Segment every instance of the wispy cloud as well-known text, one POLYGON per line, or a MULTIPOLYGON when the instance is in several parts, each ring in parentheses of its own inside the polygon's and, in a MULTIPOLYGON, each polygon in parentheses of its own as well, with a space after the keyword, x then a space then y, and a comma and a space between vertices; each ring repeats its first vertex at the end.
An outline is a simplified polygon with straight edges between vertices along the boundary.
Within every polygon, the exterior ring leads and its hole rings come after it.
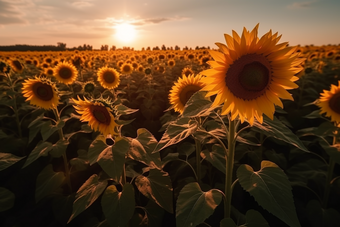
POLYGON ((309 8, 317 1, 306 1, 304 2, 295 2, 289 5, 288 4, 288 8, 293 9, 298 9, 309 8))

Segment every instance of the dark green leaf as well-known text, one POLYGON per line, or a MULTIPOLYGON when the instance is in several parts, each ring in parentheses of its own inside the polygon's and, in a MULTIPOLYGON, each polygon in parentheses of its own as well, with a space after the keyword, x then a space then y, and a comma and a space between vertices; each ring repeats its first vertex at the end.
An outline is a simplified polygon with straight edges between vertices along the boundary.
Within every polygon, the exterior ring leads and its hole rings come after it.
POLYGON ((126 115, 134 113, 138 111, 138 109, 132 109, 122 104, 119 104, 115 106, 116 117, 117 116, 126 115))
POLYGON ((261 214, 261 213, 255 210, 254 210, 251 209, 246 212, 246 222, 245 224, 240 226, 241 227, 270 227, 266 220, 264 218, 261 214))
POLYGON ((204 222, 208 217, 212 215, 215 209, 220 203, 222 199, 222 195, 220 191, 216 189, 213 189, 206 192, 203 192, 197 182, 193 182, 184 186, 180 192, 177 200, 176 211, 176 221, 177 227, 181 227, 196 226, 204 222))
POLYGON ((114 145, 106 148, 103 152, 100 153, 97 160, 98 163, 107 174, 117 182, 119 182, 119 180, 122 174, 125 162, 125 156, 127 152, 129 149, 130 145, 128 140, 124 138, 117 138, 114 145))
POLYGON ((79 133, 92 133, 93 131, 89 125, 87 124, 82 124, 81 126, 81 130, 67 134, 64 135, 64 137, 68 140, 73 136, 79 133))
POLYGON ((262 161, 260 171, 255 172, 251 166, 245 164, 240 166, 237 171, 237 176, 241 185, 243 189, 250 193, 255 199, 258 203, 261 206, 268 211, 276 216, 287 224, 292 227, 300 227, 300 224, 296 214, 295 209, 293 197, 291 190, 291 186, 289 180, 285 174, 276 164, 269 161, 262 161))
POLYGON ((106 143, 105 140, 107 138, 103 137, 105 136, 99 135, 91 144, 88 151, 88 159, 90 163, 90 165, 92 165, 97 162, 98 157, 105 149, 109 147, 106 143))
POLYGON ((206 98, 205 96, 207 92, 203 91, 199 91, 195 93, 194 93, 186 103, 184 110, 182 114, 183 117, 197 117, 206 116, 210 114, 213 109, 211 106, 212 102, 211 102, 210 98, 206 98))
POLYGON ((52 121, 45 121, 43 125, 42 123, 41 129, 41 133, 43 140, 44 141, 45 141, 54 133, 60 129, 65 125, 65 122, 63 121, 58 121, 60 122, 56 125, 52 125, 51 122, 52 121))
POLYGON ((53 144, 49 142, 43 142, 41 141, 33 150, 29 155, 23 167, 21 168, 24 168, 33 162, 41 156, 47 156, 49 151, 52 149, 53 149, 53 144))
POLYGON ((51 164, 49 164, 43 169, 37 177, 36 184, 35 199, 36 203, 38 202, 45 197, 59 190, 61 191, 61 187, 60 187, 65 179, 65 176, 63 172, 54 172, 51 164))
POLYGON ((0 171, 1 171, 7 168, 16 163, 24 158, 25 157, 19 157, 9 153, 0 153, 0 171))
POLYGON ((298 148, 306 152, 310 152, 308 150, 295 134, 275 117, 272 120, 265 115, 263 117, 263 123, 261 124, 255 120, 254 125, 256 127, 259 132, 264 134, 267 136, 273 137, 279 140, 281 140, 298 148))
POLYGON ((99 181, 99 178, 97 174, 93 174, 79 189, 76 194, 75 200, 73 204, 73 209, 72 214, 68 221, 68 223, 74 218, 89 207, 93 202, 95 202, 105 189, 108 183, 105 179, 105 181, 99 181))
POLYGON ((170 213, 174 212, 173 211, 173 195, 172 191, 171 180, 168 174, 162 170, 156 169, 150 169, 148 177, 141 175, 136 178, 135 183, 138 189, 143 195, 156 202, 157 204, 170 213))
POLYGON ((52 157, 57 158, 61 157, 66 151, 67 147, 69 143, 67 140, 59 140, 58 142, 54 144, 52 150, 49 152, 52 157))
POLYGON ((237 226, 234 221, 230 218, 226 218, 222 219, 220 223, 220 227, 237 227, 237 226))
POLYGON ((14 206, 15 200, 15 195, 9 190, 3 187, 0 187, 0 212, 5 211, 12 208, 14 206))
POLYGON ((201 153, 201 157, 209 162, 215 167, 223 173, 225 174, 226 172, 226 163, 225 152, 223 147, 217 144, 214 144, 212 148, 212 151, 207 150, 207 149, 202 151, 201 153))
POLYGON ((307 204, 306 209, 307 213, 307 217, 311 225, 311 227, 330 226, 338 226, 340 222, 340 213, 336 210, 332 208, 324 209, 321 205, 319 201, 315 200, 310 200, 307 204))
POLYGON ((108 186, 105 191, 102 197, 101 202, 103 212, 107 220, 111 227, 122 227, 126 226, 129 221, 134 213, 135 207, 135 201, 134 190, 132 184, 126 183, 123 187, 122 192, 118 192, 116 186, 112 185, 108 186))

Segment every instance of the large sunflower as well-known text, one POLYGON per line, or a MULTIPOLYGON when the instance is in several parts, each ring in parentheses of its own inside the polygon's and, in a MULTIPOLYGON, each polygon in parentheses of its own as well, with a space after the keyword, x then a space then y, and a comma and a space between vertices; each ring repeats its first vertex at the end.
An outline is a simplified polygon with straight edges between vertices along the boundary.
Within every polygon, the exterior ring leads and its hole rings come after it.
POLYGON ((98 76, 98 80, 102 86, 103 87, 109 89, 111 89, 116 88, 119 84, 120 80, 119 76, 120 76, 119 72, 118 72, 113 68, 105 67, 101 67, 103 68, 100 68, 97 74, 98 76))
POLYGON ((54 83, 47 79, 37 77, 33 79, 28 79, 23 82, 23 86, 22 90, 23 96, 27 98, 26 101, 30 101, 30 104, 46 109, 54 109, 58 106, 59 100, 58 92, 54 83))
POLYGON ((340 81, 338 81, 338 86, 332 85, 330 91, 326 90, 323 90, 323 94, 322 92, 321 95, 317 104, 321 109, 321 113, 326 113, 326 117, 331 117, 331 121, 337 122, 339 125, 340 121, 340 81))
POLYGON ((89 125, 93 130, 101 132, 105 136, 109 135, 109 134, 113 135, 117 134, 115 130, 117 124, 112 113, 112 110, 106 102, 105 100, 88 100, 84 97, 84 101, 78 97, 79 100, 75 99, 72 99, 76 105, 73 105, 77 113, 81 115, 80 120, 83 122, 88 122, 89 125))
POLYGON ((203 88, 205 84, 202 81, 202 75, 196 75, 198 76, 191 75, 187 76, 183 74, 183 77, 178 79, 172 87, 170 91, 169 98, 170 103, 173 107, 176 112, 182 113, 184 109, 184 107, 186 103, 194 93, 198 91, 203 88))
POLYGON ((77 70, 75 66, 66 62, 60 62, 54 69, 54 75, 59 82, 66 84, 71 84, 76 80, 77 76, 77 70))
POLYGON ((217 95, 212 106, 217 106, 224 103, 222 110, 222 116, 231 113, 231 120, 234 120, 238 115, 242 122, 247 119, 252 126, 255 118, 261 123, 263 122, 263 113, 272 119, 275 111, 274 104, 283 108, 283 104, 279 98, 293 100, 291 95, 285 90, 299 87, 293 82, 299 79, 294 75, 304 69, 299 65, 305 60, 302 58, 297 58, 299 53, 294 53, 296 47, 288 47, 287 42, 277 44, 281 37, 277 33, 273 34, 271 30, 260 38, 258 38, 257 33, 259 24, 250 32, 244 28, 241 38, 234 30, 232 36, 225 34, 227 45, 220 43, 216 43, 220 51, 209 51, 215 61, 210 61, 206 62, 213 68, 200 72, 207 77, 201 79, 207 84, 202 90, 208 91, 207 96, 217 95))

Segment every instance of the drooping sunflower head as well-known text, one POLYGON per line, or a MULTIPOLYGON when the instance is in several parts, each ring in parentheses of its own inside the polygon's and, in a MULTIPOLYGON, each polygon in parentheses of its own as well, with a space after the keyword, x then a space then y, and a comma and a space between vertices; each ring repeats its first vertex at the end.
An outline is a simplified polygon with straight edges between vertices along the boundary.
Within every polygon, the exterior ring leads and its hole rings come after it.
POLYGON ((77 76, 77 70, 74 65, 70 64, 66 62, 60 62, 54 69, 54 75, 59 82, 66 84, 71 84, 76 80, 77 76))
POLYGON ((87 81, 83 86, 83 88, 84 92, 89 93, 93 93, 95 89, 95 85, 94 82, 90 81, 87 81))
POLYGON ((101 132, 105 137, 109 135, 117 135, 116 129, 117 123, 116 123, 112 112, 112 108, 108 105, 105 104, 105 100, 89 100, 85 98, 83 100, 78 97, 78 99, 70 99, 75 103, 74 107, 77 113, 81 115, 80 120, 83 122, 88 122, 89 125, 93 130, 101 132))
POLYGON ((338 125, 340 122, 340 81, 338 81, 338 86, 334 85, 331 85, 331 89, 329 90, 323 90, 323 93, 320 94, 320 97, 317 103, 317 104, 321 109, 321 113, 326 113, 326 117, 331 117, 331 121, 336 122, 338 125))
POLYGON ((193 74, 188 76, 184 75, 177 80, 170 91, 169 95, 169 99, 170 103, 173 107, 176 112, 182 113, 185 105, 192 95, 203 88, 205 84, 202 80, 202 75, 198 74, 200 75, 194 76, 194 74, 193 74))
POLYGON ((16 73, 21 73, 24 69, 24 65, 18 60, 17 59, 13 59, 9 61, 9 64, 13 71, 18 72, 16 73))
POLYGON ((120 70, 121 68, 121 73, 124 74, 131 74, 133 72, 133 68, 131 64, 129 63, 124 63, 124 65, 123 63, 121 67, 120 70))
POLYGON ((241 38, 234 30, 232 36, 225 34, 227 45, 220 43, 215 43, 219 47, 219 51, 210 50, 210 53, 214 60, 206 62, 213 68, 200 72, 207 77, 201 79, 207 84, 202 90, 208 91, 207 96, 217 95, 212 105, 217 106, 223 103, 222 116, 231 113, 231 120, 233 120, 238 116, 242 123, 246 118, 252 126, 255 118, 261 123, 263 122, 263 113, 272 119, 275 111, 274 104, 284 108, 280 98, 293 100, 291 95, 285 90, 299 87, 294 83, 299 77, 293 76, 303 69, 300 64, 306 59, 298 58, 299 53, 295 53, 296 47, 288 47, 286 42, 277 44, 281 37, 277 33, 273 34, 271 30, 260 38, 257 35, 259 23, 257 24, 251 32, 244 28, 241 38))
POLYGON ((27 98, 26 101, 30 101, 30 104, 46 109, 56 109, 59 103, 59 97, 58 92, 54 83, 52 83, 49 79, 36 77, 37 78, 32 79, 28 79, 23 82, 23 86, 22 90, 23 96, 27 98))
POLYGON ((99 83, 105 88, 110 89, 116 88, 119 84, 120 80, 120 74, 113 68, 105 67, 101 67, 103 68, 100 68, 97 74, 99 83))
POLYGON ((10 66, 5 63, 5 62, 0 60, 0 73, 6 73, 10 71, 10 66))

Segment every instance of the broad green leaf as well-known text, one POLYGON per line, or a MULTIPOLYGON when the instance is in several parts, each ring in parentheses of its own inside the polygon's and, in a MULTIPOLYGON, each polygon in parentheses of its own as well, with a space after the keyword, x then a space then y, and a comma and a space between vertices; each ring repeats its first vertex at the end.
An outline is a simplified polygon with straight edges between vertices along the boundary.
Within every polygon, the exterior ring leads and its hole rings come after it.
POLYGON ((220 227, 237 227, 237 226, 234 221, 230 218, 226 218, 222 219, 220 223, 220 227))
POLYGON ((73 209, 72 214, 68 221, 68 223, 78 215, 85 210, 94 202, 95 202, 105 189, 108 183, 105 179, 105 181, 99 181, 99 177, 97 174, 93 174, 79 189, 76 194, 75 200, 73 204, 73 209))
POLYGON ((307 149, 297 136, 288 128, 283 124, 275 117, 272 120, 265 115, 263 115, 263 123, 261 124, 255 120, 254 125, 260 133, 262 133, 267 136, 273 137, 279 140, 281 140, 298 148, 304 151, 309 153, 308 149, 307 149))
POLYGON ((105 142, 105 137, 104 137, 101 135, 99 135, 90 145, 88 152, 88 157, 90 164, 91 165, 92 165, 97 162, 98 157, 105 149, 109 147, 105 142))
POLYGON ((220 203, 222 199, 222 195, 220 191, 216 189, 213 189, 206 192, 203 192, 197 182, 193 182, 184 186, 180 192, 177 200, 176 209, 176 226, 179 227, 197 226, 199 224, 203 223, 208 217, 212 215, 215 209, 220 203))
POLYGON ((0 212, 5 211, 10 209, 14 206, 15 200, 15 195, 9 190, 3 187, 0 187, 0 212))
POLYGON ((1 171, 11 166, 24 158, 26 157, 19 157, 9 153, 0 153, 0 171, 1 171))
POLYGON ((291 190, 291 186, 289 180, 285 174, 276 164, 269 161, 261 161, 261 168, 259 171, 255 172, 251 166, 244 164, 239 167, 237 171, 237 176, 241 185, 243 189, 250 193, 255 199, 258 203, 261 206, 268 211, 276 216, 287 224, 292 227, 300 227, 300 224, 296 214, 295 209, 293 197, 291 190))
POLYGON ((223 148, 223 147, 218 144, 214 144, 212 148, 212 151, 207 150, 207 149, 202 151, 201 153, 201 157, 209 162, 215 167, 223 173, 226 173, 226 163, 225 152, 223 148))
POLYGON ((119 182, 119 180, 122 174, 125 162, 125 158, 126 154, 129 149, 130 145, 128 140, 124 138, 117 138, 114 145, 106 148, 103 152, 100 153, 97 160, 98 163, 107 174, 117 182, 119 182))
POLYGON ((82 171, 87 169, 89 165, 89 162, 87 156, 87 150, 81 149, 80 148, 77 152, 78 156, 70 160, 70 165, 73 167, 70 167, 76 171, 82 171))
POLYGON ((112 185, 108 186, 105 191, 101 199, 101 203, 104 214, 107 220, 111 227, 122 227, 127 225, 134 213, 135 207, 135 198, 134 189, 132 185, 127 182, 123 187, 122 192, 118 192, 116 186, 112 185))
POLYGON ((144 207, 145 209, 146 215, 147 217, 148 227, 157 227, 162 226, 162 224, 164 217, 165 211, 157 204, 152 200, 149 200, 148 204, 144 207))
POLYGON ((213 109, 211 106, 212 102, 211 102, 210 98, 206 98, 205 96, 207 92, 203 91, 199 91, 195 93, 194 93, 186 103, 182 115, 184 117, 197 117, 206 116, 210 114, 213 109))
POLYGON ((197 126, 198 126, 196 121, 190 120, 190 118, 179 118, 177 121, 170 123, 163 135, 157 146, 155 150, 155 152, 157 152, 171 145, 176 144, 181 141, 188 137, 197 131, 197 126))
POLYGON ((29 142, 27 143, 31 143, 36 136, 41 130, 41 128, 44 123, 43 121, 38 121, 38 123, 33 125, 33 126, 29 128, 29 142))
POLYGON ((40 200, 56 191, 61 189, 60 187, 65 179, 65 176, 63 172, 54 172, 51 164, 49 164, 41 171, 37 177, 36 183, 35 200, 37 204, 40 200))
POLYGON ((261 214, 261 213, 255 210, 254 210, 251 209, 246 212, 246 222, 245 224, 240 226, 241 227, 270 227, 266 220, 264 218, 261 214))
POLYGON ((82 124, 81 126, 81 130, 67 134, 64 135, 64 137, 68 140, 73 136, 80 133, 92 133, 93 131, 89 125, 87 124, 82 124))
POLYGON ((21 168, 24 168, 33 162, 41 156, 47 156, 49 151, 52 149, 53 149, 53 144, 49 142, 43 142, 41 141, 33 150, 29 155, 23 167, 21 168))
POLYGON ((135 184, 140 192, 145 196, 154 201, 160 206, 171 214, 173 211, 173 195, 171 183, 171 179, 167 173, 161 170, 157 169, 150 169, 148 177, 142 175, 138 176, 135 180, 135 184))
POLYGON ((310 113, 305 116, 304 117, 304 118, 311 119, 322 118, 322 115, 320 114, 321 110, 319 109, 317 110, 316 110, 310 113))
POLYGON ((143 163, 149 166, 156 166, 161 169, 162 164, 160 158, 160 154, 158 153, 153 153, 158 143, 157 141, 152 134, 147 129, 141 128, 137 130, 137 137, 131 140, 130 144, 130 148, 128 152, 128 156, 132 159, 143 163))
POLYGON ((310 200, 307 204, 306 209, 307 213, 307 217, 311 225, 311 227, 330 226, 339 226, 340 220, 340 213, 335 209, 333 208, 323 209, 319 201, 315 200, 310 200))
POLYGON ((59 140, 58 142, 54 144, 52 150, 49 152, 52 157, 57 158, 61 157, 66 151, 67 147, 69 143, 67 140, 59 140))
POLYGON ((119 105, 116 105, 114 109, 115 109, 116 115, 117 116, 126 115, 134 113, 138 111, 138 109, 132 109, 122 104, 117 104, 119 105))
POLYGON ((325 150, 332 160, 333 160, 337 163, 340 164, 340 146, 338 144, 334 145, 330 145, 327 141, 327 140, 322 137, 319 137, 319 143, 321 147, 325 150))
POLYGON ((195 143, 183 142, 184 143, 180 143, 177 147, 177 151, 179 154, 183 154, 187 156, 188 157, 196 150, 195 143))
POLYGON ((52 125, 51 122, 52 121, 46 121, 41 127, 41 132, 40 130, 43 140, 44 141, 45 141, 54 133, 60 129, 65 125, 65 122, 63 121, 58 121, 60 122, 56 125, 52 125))

